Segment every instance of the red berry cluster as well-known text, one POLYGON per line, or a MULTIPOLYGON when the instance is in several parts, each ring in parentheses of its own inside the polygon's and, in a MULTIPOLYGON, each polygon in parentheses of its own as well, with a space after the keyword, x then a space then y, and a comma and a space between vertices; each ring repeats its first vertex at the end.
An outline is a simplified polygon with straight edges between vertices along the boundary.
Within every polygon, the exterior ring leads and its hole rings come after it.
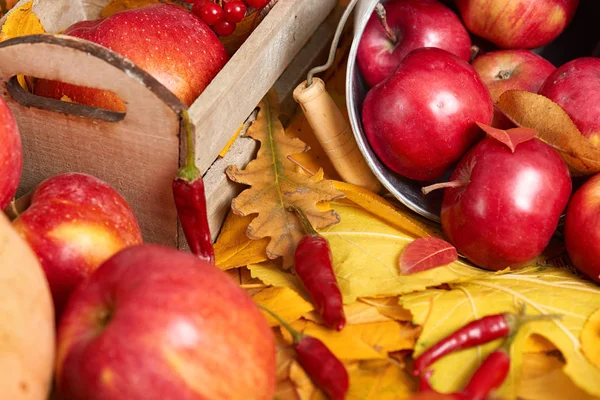
POLYGON ((199 17, 210 26, 220 36, 229 36, 235 31, 236 25, 244 19, 247 11, 247 7, 257 8, 261 8, 267 5, 270 0, 184 0, 189 3, 193 3, 192 12, 199 17))

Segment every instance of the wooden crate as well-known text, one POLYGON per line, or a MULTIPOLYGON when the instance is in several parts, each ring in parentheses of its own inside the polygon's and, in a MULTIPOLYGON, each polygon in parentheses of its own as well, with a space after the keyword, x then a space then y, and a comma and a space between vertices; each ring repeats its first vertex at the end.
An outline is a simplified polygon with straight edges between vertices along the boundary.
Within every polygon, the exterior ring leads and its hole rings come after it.
MULTIPOLYGON (((185 148, 178 113, 184 106, 175 96, 148 74, 117 54, 95 44, 66 36, 53 34, 22 37, 0 43, 0 93, 15 115, 23 138, 24 168, 20 193, 28 192, 43 179, 63 172, 74 171, 92 174, 112 185, 128 200, 140 222, 145 241, 182 247, 184 239, 179 235, 177 220, 170 187, 185 148), (78 85, 114 91, 127 103, 127 114, 122 114, 75 104, 40 98, 22 90, 14 78, 18 74, 57 80, 78 85)), ((279 0, 258 27, 189 109, 195 128, 196 163, 204 173, 208 170, 232 135, 248 117, 263 96, 271 87, 334 7, 337 0, 279 0)), ((34 0, 34 10, 50 33, 58 32, 75 22, 85 19, 95 19, 109 0, 34 0)), ((223 181, 208 189, 207 198, 218 197, 221 201, 217 203, 209 201, 212 232, 218 231, 223 215, 223 196, 210 190, 224 191, 223 181)), ((235 190, 226 190, 229 196, 235 195, 235 190)))

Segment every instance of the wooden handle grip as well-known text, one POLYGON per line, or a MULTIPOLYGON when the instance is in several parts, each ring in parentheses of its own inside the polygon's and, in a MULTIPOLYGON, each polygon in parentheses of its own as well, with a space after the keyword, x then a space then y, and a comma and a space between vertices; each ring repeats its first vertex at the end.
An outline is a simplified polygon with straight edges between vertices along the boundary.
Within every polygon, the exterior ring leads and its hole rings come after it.
POLYGON ((344 181, 366 188, 376 193, 381 190, 381 185, 368 166, 358 147, 350 127, 348 123, 326 89, 323 81, 315 77, 310 87, 306 87, 306 81, 300 84, 294 91, 294 98, 300 105, 306 117, 316 136, 336 170, 344 181))
MULTIPOLYGON (((168 118, 175 112, 179 112, 184 106, 175 95, 146 72, 116 53, 91 42, 63 35, 32 35, 14 38, 0 43, 0 81, 5 85, 14 75, 21 74, 41 78, 57 80, 72 84, 111 91, 117 94, 127 105, 126 119, 144 126, 148 118, 149 113, 168 118)), ((41 106, 44 102, 40 101, 40 108, 50 108, 41 106)), ((26 105, 37 106, 34 102, 26 105)))

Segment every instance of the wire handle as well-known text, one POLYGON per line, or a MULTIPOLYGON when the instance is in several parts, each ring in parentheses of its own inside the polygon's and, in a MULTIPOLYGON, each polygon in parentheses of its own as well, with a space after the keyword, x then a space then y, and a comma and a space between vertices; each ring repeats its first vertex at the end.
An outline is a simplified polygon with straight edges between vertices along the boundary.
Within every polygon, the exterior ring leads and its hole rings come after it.
POLYGON ((337 49, 343 30, 350 15, 354 8, 358 2, 358 0, 352 0, 348 5, 345 10, 338 24, 330 49, 328 61, 324 65, 312 68, 308 73, 306 83, 307 88, 311 86, 313 82, 313 77, 317 74, 325 71, 331 67, 335 59, 335 56, 337 49))

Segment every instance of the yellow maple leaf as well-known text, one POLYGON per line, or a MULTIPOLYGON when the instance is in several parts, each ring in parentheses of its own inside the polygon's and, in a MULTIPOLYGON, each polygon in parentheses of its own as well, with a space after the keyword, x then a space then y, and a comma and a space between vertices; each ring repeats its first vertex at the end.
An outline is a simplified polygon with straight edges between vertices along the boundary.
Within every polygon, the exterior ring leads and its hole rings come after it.
POLYGON ((402 367, 388 360, 382 361, 366 361, 351 364, 347 366, 350 380, 350 387, 346 399, 349 400, 396 400, 409 399, 416 389, 417 385, 413 377, 402 367))
POLYGON ((246 235, 246 231, 254 216, 240 216, 230 211, 223 226, 220 234, 214 246, 216 266, 223 270, 227 270, 247 265, 249 263, 258 263, 267 260, 266 248, 270 239, 266 238, 258 240, 251 240, 246 235))
POLYGON ((586 400, 598 400, 599 398, 588 394, 574 384, 573 382, 563 371, 564 362, 554 355, 546 353, 537 353, 535 354, 525 354, 523 358, 523 365, 520 377, 520 383, 518 389, 518 398, 525 400, 565 400, 569 399, 586 400))
MULTIPOLYGON (((396 228, 387 224, 362 208, 350 203, 335 202, 331 204, 341 217, 341 222, 320 232, 330 243, 333 256, 333 268, 346 304, 354 303, 358 297, 385 297, 414 292, 445 283, 463 279, 471 279, 476 276, 491 274, 459 261, 455 262, 447 266, 406 276, 401 276, 398 267, 398 259, 405 246, 414 239, 396 228)), ((267 285, 278 286, 288 286, 300 292, 297 277, 282 270, 272 263, 248 265, 253 278, 258 278, 267 285)))
POLYGON ((600 309, 598 309, 587 320, 581 333, 581 343, 583 352, 591 363, 600 369, 600 309))
MULTIPOLYGON (((355 325, 348 325, 340 332, 333 331, 321 325, 308 321, 298 321, 291 326, 305 334, 319 339, 341 360, 349 361, 356 360, 385 359, 389 352, 413 348, 419 332, 413 326, 393 321, 389 321, 355 325)), ((284 333, 284 337, 289 340, 288 334, 284 333)))
POLYGON ((140 8, 150 5, 155 4, 163 3, 179 5, 177 2, 168 0, 113 0, 105 6, 101 13, 101 17, 107 17, 118 12, 131 9, 140 8))
POLYGON ((226 171, 232 181, 252 186, 245 190, 232 201, 232 209, 236 214, 244 216, 258 214, 249 225, 246 234, 252 239, 271 238, 266 250, 269 258, 274 259, 283 256, 284 266, 289 267, 293 264, 293 256, 296 245, 304 235, 304 230, 295 214, 287 210, 291 206, 295 206, 303 210, 314 227, 320 229, 339 223, 339 216, 334 210, 324 211, 319 209, 316 204, 343 197, 342 193, 335 190, 331 181, 325 180, 315 182, 305 175, 295 171, 295 166, 287 157, 292 154, 302 153, 307 150, 307 145, 298 139, 286 137, 282 124, 279 120, 278 102, 275 94, 272 90, 259 104, 260 109, 256 120, 245 134, 261 143, 257 158, 249 163, 243 171, 236 166, 229 166, 226 171))
MULTIPOLYGON (((291 289, 286 287, 273 287, 261 291, 253 296, 254 301, 259 304, 264 306, 278 314, 283 320, 291 322, 295 321, 314 308, 312 304, 304 299, 298 293, 291 289)), ((278 321, 267 312, 263 312, 271 326, 275 326, 279 325, 278 321)))
POLYGON ((391 319, 399 321, 412 321, 412 314, 407 310, 399 304, 399 298, 396 296, 392 297, 382 298, 361 298, 360 302, 364 303, 376 308, 380 314, 385 316, 391 319))
MULTIPOLYGON (((497 394, 504 399, 515 399, 520 377, 519 373, 523 363, 523 353, 527 352, 527 338, 533 334, 541 335, 554 344, 566 360, 563 371, 579 387, 594 396, 600 396, 600 371, 584 356, 578 338, 589 315, 600 306, 600 289, 592 283, 582 280, 564 269, 552 267, 527 267, 516 272, 500 275, 482 275, 466 282, 450 283, 451 290, 432 290, 401 296, 401 304, 411 311, 414 317, 413 323, 423 326, 423 331, 417 343, 414 355, 418 355, 445 336, 471 321, 486 315, 508 312, 516 312, 520 303, 525 303, 530 314, 562 314, 562 320, 536 321, 523 326, 516 337, 511 350, 511 373, 497 394)), ((499 344, 495 341, 487 345, 449 355, 434 364, 433 386, 443 392, 460 390, 486 355, 499 344)))
MULTIPOLYGON (((377 308, 361 301, 357 301, 357 302, 345 305, 344 306, 344 313, 346 317, 346 324, 351 325, 370 323, 390 321, 391 319, 380 313, 377 308)), ((315 310, 309 313, 304 315, 303 318, 322 325, 323 323, 321 318, 315 310)))

